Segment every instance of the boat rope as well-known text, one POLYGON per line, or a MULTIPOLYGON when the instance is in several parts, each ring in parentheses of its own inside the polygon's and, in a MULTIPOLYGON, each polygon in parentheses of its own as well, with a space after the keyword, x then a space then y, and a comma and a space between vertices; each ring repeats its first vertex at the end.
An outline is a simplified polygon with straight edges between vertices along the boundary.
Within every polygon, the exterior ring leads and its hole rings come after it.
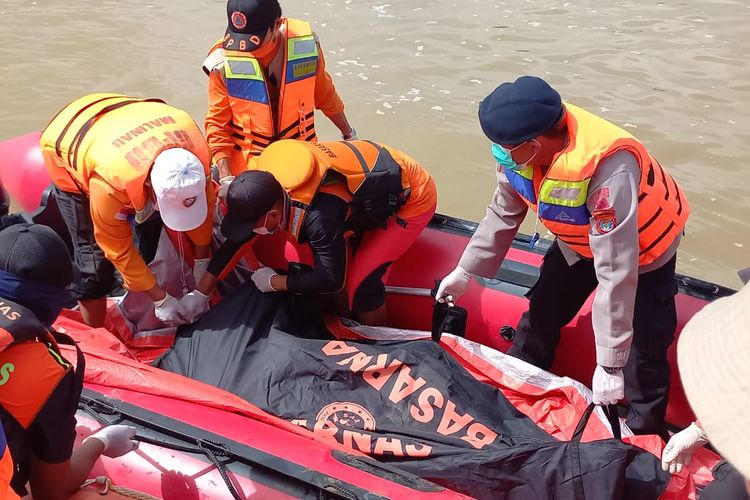
MULTIPOLYGON (((243 500, 227 473, 226 464, 218 458, 229 456, 229 451, 223 444, 197 438, 189 438, 193 441, 194 446, 178 444, 158 439, 137 435, 133 438, 141 442, 177 451, 204 455, 214 465, 234 500, 243 500)), ((122 416, 123 414, 116 405, 91 398, 82 395, 79 405, 79 409, 83 410, 103 425, 111 424, 100 415, 102 414, 122 416)))
POLYGON ((113 492, 126 497, 132 498, 136 500, 159 500, 157 497, 138 491, 126 487, 114 485, 111 480, 111 479, 105 476, 98 476, 98 477, 85 481, 81 487, 82 488, 94 485, 99 488, 98 494, 105 496, 110 492, 113 492))

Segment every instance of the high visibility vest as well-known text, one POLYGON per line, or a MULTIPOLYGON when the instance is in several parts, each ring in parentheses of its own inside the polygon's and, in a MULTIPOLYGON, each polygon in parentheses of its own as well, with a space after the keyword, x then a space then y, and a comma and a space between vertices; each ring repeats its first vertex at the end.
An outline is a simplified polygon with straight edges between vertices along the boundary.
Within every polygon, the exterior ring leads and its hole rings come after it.
POLYGON ((146 203, 147 193, 144 186, 156 157, 164 150, 176 147, 186 149, 198 157, 204 166, 207 176, 210 172, 210 156, 207 145, 200 129, 185 111, 173 107, 158 99, 140 99, 118 94, 101 93, 84 96, 66 106, 52 120, 42 134, 40 144, 49 174, 54 184, 63 191, 88 194, 89 179, 94 175, 100 177, 112 187, 122 203, 135 210, 141 210, 146 203))
MULTIPOLYGON (((315 97, 315 84, 319 61, 318 46, 309 22, 293 19, 284 19, 284 39, 281 43, 283 69, 278 88, 278 108, 273 110, 266 73, 260 62, 249 52, 225 50, 222 70, 233 115, 232 127, 235 149, 242 152, 246 165, 250 156, 257 156, 273 141, 284 139, 317 140, 314 123, 315 97)), ((213 48, 220 48, 219 43, 213 48)))
POLYGON ((641 173, 638 202, 639 254, 639 265, 647 265, 663 255, 685 227, 690 210, 686 197, 676 182, 638 140, 626 131, 607 121, 573 105, 567 104, 566 123, 570 142, 544 174, 539 167, 531 164, 520 170, 504 169, 510 183, 529 207, 533 209, 546 228, 580 255, 587 258, 593 257, 589 242, 590 220, 592 215, 586 206, 590 181, 601 159, 621 150, 629 151, 637 159, 641 173))
POLYGON ((289 195, 291 207, 287 219, 287 229, 299 242, 306 215, 318 192, 326 192, 340 197, 350 204, 347 226, 354 231, 362 231, 384 226, 387 220, 395 216, 408 199, 410 191, 405 172, 384 146, 370 141, 311 142, 283 140, 274 143, 265 150, 251 167, 272 173, 289 195))

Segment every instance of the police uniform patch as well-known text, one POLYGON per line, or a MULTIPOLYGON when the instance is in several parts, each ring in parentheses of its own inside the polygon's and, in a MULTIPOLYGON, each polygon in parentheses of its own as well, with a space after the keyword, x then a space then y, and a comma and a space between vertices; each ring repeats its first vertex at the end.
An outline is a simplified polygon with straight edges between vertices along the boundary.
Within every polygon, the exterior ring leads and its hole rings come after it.
POLYGON ((592 214, 596 222, 595 227, 598 233, 603 234, 609 233, 615 228, 617 224, 615 210, 610 208, 608 209, 601 209, 595 210, 592 214))

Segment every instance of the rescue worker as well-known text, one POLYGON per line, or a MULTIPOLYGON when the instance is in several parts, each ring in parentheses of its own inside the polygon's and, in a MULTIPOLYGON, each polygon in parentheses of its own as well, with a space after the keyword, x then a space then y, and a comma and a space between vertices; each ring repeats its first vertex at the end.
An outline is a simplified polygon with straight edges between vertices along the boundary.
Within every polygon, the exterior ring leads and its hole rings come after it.
POLYGON ((688 467, 696 450, 710 442, 725 459, 715 465, 712 472, 714 480, 701 491, 700 500, 731 499, 741 500, 750 498, 750 440, 747 433, 748 419, 747 404, 750 385, 750 285, 746 285, 735 294, 715 300, 696 313, 684 327, 677 344, 677 359, 681 380, 689 403, 698 419, 687 428, 671 437, 662 454, 662 468, 673 473, 681 473, 683 465, 688 467))
POLYGON ((54 117, 41 136, 40 143, 45 163, 56 190, 57 202, 73 241, 74 259, 81 276, 73 288, 85 322, 93 327, 103 326, 106 312, 106 296, 115 286, 115 268, 121 274, 126 289, 146 293, 154 302, 156 317, 168 324, 177 323, 176 299, 162 290, 146 263, 154 257, 161 229, 161 220, 171 230, 185 232, 194 244, 197 258, 194 271, 198 277, 208 265, 215 195, 211 183, 207 181, 210 165, 208 148, 199 128, 187 113, 156 99, 140 99, 117 94, 92 94, 80 98, 68 105, 54 117), (139 239, 140 254, 133 241, 134 230, 139 239))
POLYGON ((314 117, 316 108, 322 111, 340 131, 344 140, 353 140, 358 137, 346 118, 343 102, 336 91, 331 76, 326 72, 323 52, 316 36, 308 22, 284 17, 278 0, 228 0, 227 5, 228 25, 225 36, 213 46, 202 68, 208 75, 209 106, 205 121, 206 134, 211 153, 220 173, 222 199, 233 176, 246 170, 250 158, 258 155, 272 142, 281 139, 317 140, 314 117))
POLYGON ((671 373, 666 355, 676 330, 675 279, 676 253, 689 212, 688 200, 676 182, 661 166, 641 142, 626 131, 570 103, 563 104, 559 94, 540 78, 525 75, 513 82, 502 83, 479 106, 479 121, 484 132, 493 143, 492 150, 498 165, 496 190, 485 216, 464 251, 457 267, 442 280, 436 297, 451 304, 467 289, 474 275, 493 277, 501 264, 528 209, 557 238, 545 256, 538 281, 529 292, 529 309, 521 318, 509 353, 548 371, 553 362, 561 328, 571 321, 589 296, 596 289, 592 312, 597 364, 592 381, 594 403, 611 405, 626 397, 629 403, 627 423, 637 433, 660 433, 663 429, 671 373))
POLYGON ((69 337, 53 331, 50 326, 66 303, 71 299, 67 288, 73 276, 73 265, 65 243, 52 229, 41 225, 22 223, 0 230, 0 381, 0 422, 4 430, 9 450, 16 467, 10 484, 16 495, 25 496, 27 482, 35 500, 68 498, 87 478, 100 455, 112 457, 120 456, 136 448, 135 427, 123 425, 108 426, 87 437, 77 449, 73 449, 76 436, 76 412, 81 393, 85 361, 79 351, 75 370, 60 350, 58 344, 76 345, 69 337))
POLYGON ((191 321, 208 309, 208 297, 223 270, 245 243, 258 235, 269 235, 282 228, 294 243, 307 245, 313 255, 312 269, 297 274, 281 275, 270 267, 262 267, 253 273, 252 280, 261 292, 286 291, 296 294, 331 294, 344 288, 347 312, 366 324, 377 325, 385 323, 385 289, 383 281, 389 266, 414 243, 435 212, 437 195, 434 182, 426 170, 405 153, 370 141, 330 142, 314 143, 283 139, 271 145, 259 156, 255 169, 241 174, 230 185, 227 196, 228 211, 220 230, 228 240, 217 252, 196 290, 185 296, 181 302, 181 314, 191 321), (360 238, 350 262, 347 234, 355 234, 360 238))

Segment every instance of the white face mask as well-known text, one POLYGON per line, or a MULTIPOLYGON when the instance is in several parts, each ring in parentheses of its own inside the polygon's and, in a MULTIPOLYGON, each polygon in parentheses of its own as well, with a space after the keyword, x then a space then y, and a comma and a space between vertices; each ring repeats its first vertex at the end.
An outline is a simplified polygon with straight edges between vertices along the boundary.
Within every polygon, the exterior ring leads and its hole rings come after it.
POLYGON ((266 235, 273 234, 278 228, 278 226, 272 230, 270 230, 266 227, 268 216, 270 212, 265 215, 263 224, 259 227, 253 228, 252 232, 258 235, 266 235))
POLYGON ((136 212, 134 217, 136 224, 141 224, 147 221, 154 213, 158 208, 155 202, 151 198, 147 198, 146 202, 142 210, 136 212))

